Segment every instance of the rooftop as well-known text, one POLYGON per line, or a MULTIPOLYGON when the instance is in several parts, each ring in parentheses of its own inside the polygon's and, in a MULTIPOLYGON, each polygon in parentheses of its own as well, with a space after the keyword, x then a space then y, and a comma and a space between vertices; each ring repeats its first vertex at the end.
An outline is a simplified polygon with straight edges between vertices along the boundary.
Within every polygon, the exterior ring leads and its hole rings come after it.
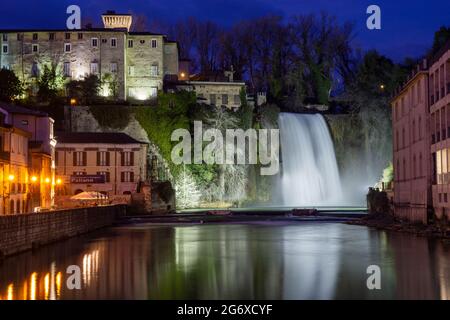
POLYGON ((124 133, 116 132, 107 133, 93 132, 72 132, 68 133, 64 132, 57 132, 56 135, 56 140, 60 143, 72 143, 95 144, 148 144, 135 139, 124 133))
POLYGON ((9 113, 16 114, 20 114, 33 115, 42 117, 46 117, 49 115, 45 112, 39 111, 38 110, 34 110, 19 106, 0 102, 0 107, 9 113))

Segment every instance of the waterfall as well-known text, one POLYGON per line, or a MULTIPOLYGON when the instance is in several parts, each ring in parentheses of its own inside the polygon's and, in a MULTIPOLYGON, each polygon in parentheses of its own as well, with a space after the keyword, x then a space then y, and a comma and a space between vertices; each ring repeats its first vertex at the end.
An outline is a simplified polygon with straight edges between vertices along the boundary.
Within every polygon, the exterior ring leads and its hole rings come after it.
POLYGON ((282 206, 291 207, 300 207, 336 205, 341 204, 342 194, 342 188, 333 143, 326 122, 321 114, 303 114, 281 113, 279 117, 279 125, 281 137, 281 157, 282 161, 280 174, 277 179, 275 192, 282 206))

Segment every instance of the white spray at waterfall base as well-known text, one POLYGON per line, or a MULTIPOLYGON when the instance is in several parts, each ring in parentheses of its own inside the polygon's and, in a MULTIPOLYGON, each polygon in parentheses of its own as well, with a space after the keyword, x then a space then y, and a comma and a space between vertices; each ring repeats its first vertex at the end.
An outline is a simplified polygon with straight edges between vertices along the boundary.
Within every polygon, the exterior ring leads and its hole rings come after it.
POLYGON ((281 113, 279 117, 279 125, 281 137, 281 171, 277 179, 274 204, 289 207, 333 206, 342 204, 343 193, 333 143, 326 123, 321 114, 303 114, 281 113))

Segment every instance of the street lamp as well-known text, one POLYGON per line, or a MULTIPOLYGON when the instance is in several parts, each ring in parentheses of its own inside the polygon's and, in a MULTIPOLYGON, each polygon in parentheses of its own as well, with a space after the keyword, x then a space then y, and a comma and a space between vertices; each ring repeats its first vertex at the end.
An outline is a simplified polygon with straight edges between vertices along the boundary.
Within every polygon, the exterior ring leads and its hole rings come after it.
POLYGON ((32 176, 31 179, 32 182, 35 183, 37 182, 37 177, 36 176, 32 176))
POLYGON ((10 182, 14 181, 15 177, 14 175, 10 174, 8 177, 8 179, 10 182))

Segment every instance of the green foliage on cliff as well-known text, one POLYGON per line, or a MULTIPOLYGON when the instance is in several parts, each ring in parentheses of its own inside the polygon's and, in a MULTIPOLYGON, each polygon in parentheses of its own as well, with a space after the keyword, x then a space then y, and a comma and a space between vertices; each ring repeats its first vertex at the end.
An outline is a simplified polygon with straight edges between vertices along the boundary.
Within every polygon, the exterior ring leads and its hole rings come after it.
POLYGON ((159 147, 162 155, 169 165, 172 173, 175 177, 179 169, 171 162, 171 154, 172 148, 178 143, 171 141, 172 132, 177 129, 190 129, 189 110, 196 106, 196 97, 194 93, 184 91, 176 93, 159 93, 158 97, 157 106, 153 107, 136 107, 135 114, 136 119, 147 132, 149 139, 159 147))

